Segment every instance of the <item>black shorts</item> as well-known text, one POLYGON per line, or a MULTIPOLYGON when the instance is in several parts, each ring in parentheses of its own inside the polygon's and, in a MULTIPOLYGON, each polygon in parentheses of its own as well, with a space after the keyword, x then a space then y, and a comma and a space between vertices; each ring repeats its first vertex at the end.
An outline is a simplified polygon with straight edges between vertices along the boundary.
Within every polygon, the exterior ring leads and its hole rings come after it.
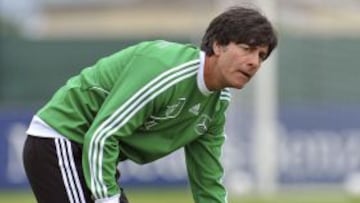
MULTIPOLYGON (((45 138, 32 136, 28 136, 25 143, 23 153, 23 158, 25 171, 32 189, 35 195, 37 202, 42 203, 90 203, 94 202, 90 190, 87 188, 82 168, 82 149, 81 145, 63 138, 45 138)), ((128 202, 124 193, 122 191, 120 203, 126 203, 128 202)))

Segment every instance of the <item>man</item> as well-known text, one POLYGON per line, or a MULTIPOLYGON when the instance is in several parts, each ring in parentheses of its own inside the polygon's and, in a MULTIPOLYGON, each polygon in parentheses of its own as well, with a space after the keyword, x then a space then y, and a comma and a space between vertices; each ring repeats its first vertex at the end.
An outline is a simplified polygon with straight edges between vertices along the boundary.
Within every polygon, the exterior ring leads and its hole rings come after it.
POLYGON ((230 100, 228 87, 240 89, 254 76, 261 64, 270 54, 277 44, 277 38, 269 21, 256 10, 239 7, 234 7, 217 16, 210 24, 202 40, 201 49, 191 45, 185 45, 161 40, 144 42, 128 48, 100 60, 94 65, 85 69, 78 75, 69 79, 65 86, 61 87, 52 98, 34 117, 27 132, 28 136, 24 148, 24 165, 31 186, 38 202, 76 202, 92 202, 99 203, 128 202, 117 180, 118 176, 117 167, 119 162, 128 159, 140 164, 151 162, 167 155, 180 148, 184 148, 189 179, 195 203, 225 203, 227 193, 222 183, 223 169, 220 159, 224 138, 225 112, 230 100))

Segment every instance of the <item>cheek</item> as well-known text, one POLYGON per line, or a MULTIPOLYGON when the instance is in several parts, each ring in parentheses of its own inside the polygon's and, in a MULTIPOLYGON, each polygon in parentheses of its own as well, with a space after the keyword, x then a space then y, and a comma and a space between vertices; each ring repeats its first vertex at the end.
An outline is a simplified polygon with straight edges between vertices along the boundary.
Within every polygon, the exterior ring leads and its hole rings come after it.
POLYGON ((223 55, 219 61, 223 70, 223 72, 229 72, 231 73, 238 70, 241 66, 241 62, 239 56, 235 54, 225 54, 227 55, 223 55))
POLYGON ((225 65, 224 63, 223 69, 223 73, 224 72, 228 74, 235 74, 233 73, 237 71, 236 64, 235 65, 232 61, 228 61, 225 65))
POLYGON ((229 63, 229 67, 228 65, 230 71, 239 71, 237 70, 241 69, 241 63, 242 65, 241 61, 234 59, 229 63))
POLYGON ((234 55, 230 55, 229 58, 229 63, 230 63, 232 67, 240 67, 242 63, 243 65, 244 61, 244 56, 243 56, 239 54, 232 54, 234 55))

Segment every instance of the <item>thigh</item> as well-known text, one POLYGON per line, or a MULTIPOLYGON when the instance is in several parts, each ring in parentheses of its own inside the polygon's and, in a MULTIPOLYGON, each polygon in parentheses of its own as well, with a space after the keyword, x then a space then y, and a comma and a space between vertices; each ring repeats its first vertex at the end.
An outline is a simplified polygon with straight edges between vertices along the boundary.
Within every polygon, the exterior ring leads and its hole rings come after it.
POLYGON ((28 136, 24 146, 23 156, 24 166, 29 182, 37 200, 40 203, 88 203, 93 202, 91 199, 91 194, 86 186, 81 164, 81 148, 75 144, 66 139, 58 138, 41 138, 32 136, 28 136))

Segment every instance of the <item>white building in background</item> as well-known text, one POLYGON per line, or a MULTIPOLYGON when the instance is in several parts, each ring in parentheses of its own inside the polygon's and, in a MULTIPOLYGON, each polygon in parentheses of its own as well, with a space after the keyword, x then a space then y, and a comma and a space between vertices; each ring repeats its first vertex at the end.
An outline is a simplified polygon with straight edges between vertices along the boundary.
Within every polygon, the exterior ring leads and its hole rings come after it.
MULTIPOLYGON (((24 36, 32 38, 81 38, 85 37, 92 38, 101 38, 155 36, 180 36, 198 35, 202 33, 209 21, 219 10, 222 1, 214 0, 184 0, 180 1, 174 0, 153 0, 149 1, 143 0, 79 0, 75 1, 69 0, 58 1, 54 0, 0 0, 1 4, 0 11, 0 16, 19 27, 24 36)), ((350 34, 360 32, 360 1, 356 0, 278 0, 279 23, 282 29, 299 34, 314 33, 336 33, 340 32, 350 34)), ((251 4, 255 2, 251 0, 230 0, 231 4, 251 4)))

